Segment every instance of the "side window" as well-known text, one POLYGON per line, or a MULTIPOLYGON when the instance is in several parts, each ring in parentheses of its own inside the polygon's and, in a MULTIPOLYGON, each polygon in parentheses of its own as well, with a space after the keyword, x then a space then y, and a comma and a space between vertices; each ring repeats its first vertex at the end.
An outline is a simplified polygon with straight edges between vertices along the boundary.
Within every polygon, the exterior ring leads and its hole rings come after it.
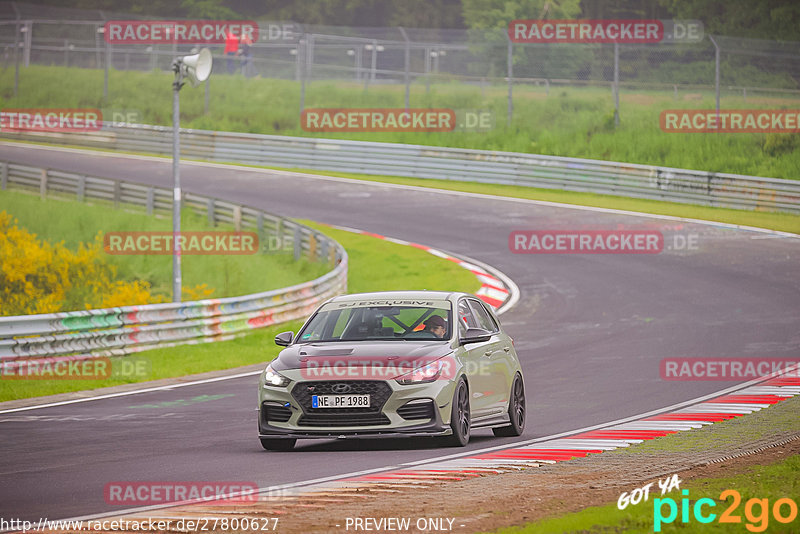
POLYGON ((479 324, 476 319, 473 312, 467 302, 468 301, 461 299, 458 304, 457 315, 457 320, 459 327, 459 334, 462 335, 465 333, 467 328, 480 328, 479 324))
POLYGON ((469 302, 477 320, 479 327, 490 332, 497 332, 499 329, 497 325, 482 304, 478 301, 470 300, 469 302))

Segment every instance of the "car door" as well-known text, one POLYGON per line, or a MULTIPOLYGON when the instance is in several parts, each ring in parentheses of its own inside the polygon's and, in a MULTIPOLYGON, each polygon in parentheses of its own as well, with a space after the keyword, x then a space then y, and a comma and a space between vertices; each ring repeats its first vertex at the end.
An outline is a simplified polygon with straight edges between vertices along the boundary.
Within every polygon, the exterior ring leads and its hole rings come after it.
MULTIPOLYGON (((483 342, 474 342, 463 345, 464 352, 462 356, 464 369, 467 376, 470 389, 470 405, 473 419, 489 415, 494 412, 490 405, 493 386, 489 370, 489 358, 495 350, 493 340, 483 342)), ((468 328, 481 328, 476 318, 473 310, 466 298, 461 298, 458 303, 456 314, 459 338, 463 338, 468 328)))
POLYGON ((467 299, 479 327, 492 333, 492 337, 485 347, 482 359, 484 371, 487 375, 484 382, 487 386, 486 395, 486 402, 490 413, 503 413, 507 408, 507 402, 516 367, 511 354, 512 348, 510 338, 501 332, 498 324, 487 310, 484 303, 476 299, 467 299))

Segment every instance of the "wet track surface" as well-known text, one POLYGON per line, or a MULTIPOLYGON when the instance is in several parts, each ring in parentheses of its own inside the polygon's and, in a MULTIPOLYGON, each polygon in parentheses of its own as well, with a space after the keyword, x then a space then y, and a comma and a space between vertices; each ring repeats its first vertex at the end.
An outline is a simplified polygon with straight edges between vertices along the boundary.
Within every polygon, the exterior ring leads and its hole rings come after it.
MULTIPOLYGON (((257 207, 276 214, 352 227, 425 244, 478 259, 501 270, 519 285, 522 300, 501 319, 514 340, 524 368, 529 409, 525 439, 571 430, 649 411, 719 390, 731 382, 678 382, 661 380, 658 362, 667 357, 796 357, 800 350, 800 240, 723 227, 467 195, 331 179, 321 179, 253 169, 185 164, 180 168, 184 190, 257 207), (663 231, 666 249, 661 254, 512 254, 508 237, 513 230, 612 230, 621 228, 663 231), (696 250, 669 250, 677 236, 696 235, 696 250)), ((28 519, 69 517, 115 510, 104 502, 103 489, 108 482, 135 480, 212 481, 250 481, 263 487, 337 475, 460 452, 439 448, 433 440, 299 442, 295 452, 269 453, 262 450, 256 435, 256 376, 89 402, 0 415, 0 503, 0 516, 28 519)), ((18 162, 171 188, 171 160, 129 158, 0 144, 0 157, 18 162)), ((468 450, 516 441, 493 438, 489 430, 476 431, 468 450)))

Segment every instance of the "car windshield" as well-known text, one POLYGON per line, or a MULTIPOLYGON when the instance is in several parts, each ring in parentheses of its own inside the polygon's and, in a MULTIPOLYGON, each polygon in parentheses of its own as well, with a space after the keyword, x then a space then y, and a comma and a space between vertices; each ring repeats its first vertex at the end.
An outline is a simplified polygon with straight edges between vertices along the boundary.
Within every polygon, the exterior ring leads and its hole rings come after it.
POLYGON ((322 307, 299 333, 297 339, 298 343, 379 340, 391 340, 426 341, 441 339, 449 339, 451 335, 451 317, 450 302, 443 301, 386 300, 388 301, 342 302, 333 302, 322 307))

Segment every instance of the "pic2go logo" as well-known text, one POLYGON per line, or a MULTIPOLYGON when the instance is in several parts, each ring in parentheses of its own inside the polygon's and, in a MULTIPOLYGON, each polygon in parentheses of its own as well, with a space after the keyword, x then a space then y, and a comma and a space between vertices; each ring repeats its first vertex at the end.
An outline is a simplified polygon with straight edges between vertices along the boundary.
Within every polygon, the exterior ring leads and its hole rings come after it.
MULTIPOLYGON (((662 524, 671 524, 676 520, 679 512, 681 516, 681 522, 686 524, 691 522, 690 511, 694 517, 695 521, 705 524, 713 522, 718 516, 709 509, 716 507, 717 503, 713 498, 702 498, 695 501, 693 505, 689 504, 689 490, 682 490, 683 498, 680 505, 673 498, 654 498, 653 505, 654 532, 661 532, 662 524), (665 517, 665 505, 668 511, 665 517)), ((746 529, 751 532, 763 532, 768 528, 770 513, 777 522, 784 524, 792 523, 797 517, 798 513, 797 503, 789 498, 781 498, 774 501, 771 510, 769 504, 769 499, 750 498, 744 505, 744 514, 747 521, 745 525, 746 529)), ((737 524, 742 523, 742 517, 735 513, 742 499, 741 494, 736 490, 727 489, 720 493, 719 501, 727 501, 730 496, 733 500, 728 507, 719 517, 718 524, 728 523, 737 524)))

